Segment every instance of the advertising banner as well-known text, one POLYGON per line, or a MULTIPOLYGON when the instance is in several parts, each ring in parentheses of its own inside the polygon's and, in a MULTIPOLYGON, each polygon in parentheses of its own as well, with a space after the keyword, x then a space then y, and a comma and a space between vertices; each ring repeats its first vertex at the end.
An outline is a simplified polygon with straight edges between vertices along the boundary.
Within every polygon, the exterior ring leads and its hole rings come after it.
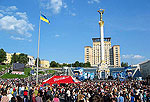
POLYGON ((13 71, 15 71, 24 72, 25 65, 20 63, 13 63, 13 71))

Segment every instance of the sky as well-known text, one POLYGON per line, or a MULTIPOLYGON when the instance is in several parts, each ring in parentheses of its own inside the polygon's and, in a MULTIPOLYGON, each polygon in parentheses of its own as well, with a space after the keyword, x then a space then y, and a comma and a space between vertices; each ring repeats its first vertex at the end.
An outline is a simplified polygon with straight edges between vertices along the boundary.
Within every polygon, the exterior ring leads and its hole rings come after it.
POLYGON ((40 53, 39 55, 40 59, 45 59, 51 61, 55 61, 61 63, 72 63, 76 61, 84 62, 84 46, 92 46, 92 38, 100 37, 100 31, 98 22, 100 18, 99 13, 96 11, 100 9, 105 9, 103 16, 104 24, 104 37, 112 37, 112 45, 120 45, 121 55, 121 62, 127 62, 130 64, 136 64, 145 60, 150 59, 150 47, 149 43, 150 33, 150 0, 89 0, 0 0, 0 48, 3 48, 6 52, 11 53, 18 52, 27 54, 35 57, 36 59, 37 55, 38 37, 39 31, 40 11, 51 21, 50 25, 45 22, 41 21, 40 28, 41 39, 40 40, 40 53))

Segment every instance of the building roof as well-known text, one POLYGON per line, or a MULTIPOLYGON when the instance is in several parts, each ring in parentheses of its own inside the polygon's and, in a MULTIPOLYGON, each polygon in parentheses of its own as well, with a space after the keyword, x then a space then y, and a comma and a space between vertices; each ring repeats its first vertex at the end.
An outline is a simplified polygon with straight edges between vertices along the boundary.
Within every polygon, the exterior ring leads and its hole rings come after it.
POLYGON ((140 63, 139 64, 139 65, 142 64, 149 62, 150 62, 149 58, 148 60, 144 61, 140 63))
POLYGON ((84 47, 88 47, 93 48, 91 46, 86 46, 84 47))
POLYGON ((48 61, 50 60, 41 59, 41 61, 48 61))
MULTIPOLYGON (((101 40, 101 38, 92 38, 93 42, 100 42, 101 40)), ((105 40, 103 41, 111 41, 111 37, 107 37, 103 39, 105 40)))
POLYGON ((117 46, 121 46, 119 45, 114 45, 111 47, 117 46))

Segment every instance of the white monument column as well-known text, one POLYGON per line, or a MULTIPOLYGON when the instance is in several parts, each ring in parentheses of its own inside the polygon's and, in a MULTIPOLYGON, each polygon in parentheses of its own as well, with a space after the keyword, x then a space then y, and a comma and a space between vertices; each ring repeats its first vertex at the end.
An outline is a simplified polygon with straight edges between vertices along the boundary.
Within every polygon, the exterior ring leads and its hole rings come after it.
POLYGON ((105 63, 104 56, 104 30, 103 29, 104 25, 104 21, 102 21, 102 14, 105 12, 103 11, 105 10, 101 9, 97 11, 100 13, 100 19, 99 23, 100 27, 100 36, 101 40, 100 38, 101 42, 101 63, 105 63))
POLYGON ((101 47, 99 48, 101 48, 100 53, 101 51, 101 60, 100 65, 98 71, 98 78, 101 79, 102 77, 102 72, 106 73, 105 74, 104 78, 108 78, 109 72, 109 70, 107 64, 105 62, 105 58, 104 45, 104 21, 102 20, 102 16, 104 12, 104 11, 105 10, 102 9, 98 10, 98 11, 100 15, 100 19, 99 23, 100 27, 100 36, 101 40, 100 38, 101 47))

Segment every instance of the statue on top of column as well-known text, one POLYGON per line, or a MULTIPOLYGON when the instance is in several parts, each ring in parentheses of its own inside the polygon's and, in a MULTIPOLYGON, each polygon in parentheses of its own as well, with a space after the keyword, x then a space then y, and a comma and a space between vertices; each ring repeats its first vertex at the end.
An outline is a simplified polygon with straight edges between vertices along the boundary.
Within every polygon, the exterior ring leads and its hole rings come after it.
POLYGON ((100 21, 102 21, 102 14, 104 13, 104 9, 101 9, 97 11, 100 13, 100 21))

